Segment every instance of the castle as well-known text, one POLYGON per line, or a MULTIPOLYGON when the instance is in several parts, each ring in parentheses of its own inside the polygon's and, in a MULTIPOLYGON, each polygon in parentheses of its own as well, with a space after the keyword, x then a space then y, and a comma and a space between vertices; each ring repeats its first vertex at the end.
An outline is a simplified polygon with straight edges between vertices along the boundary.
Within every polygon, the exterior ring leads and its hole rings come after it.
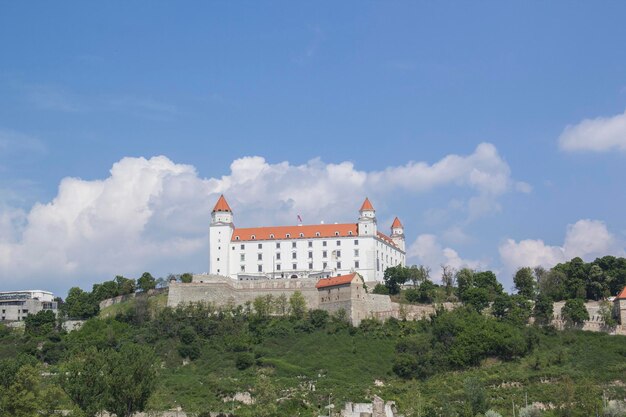
POLYGON ((237 228, 234 224, 234 214, 224 196, 221 195, 212 211, 209 232, 209 273, 213 275, 222 275, 241 281, 289 278, 324 278, 358 272, 366 282, 382 281, 385 269, 392 266, 405 265, 405 246, 404 229, 397 216, 391 226, 391 234, 387 235, 378 230, 375 210, 368 198, 362 203, 357 223, 329 224, 237 228))

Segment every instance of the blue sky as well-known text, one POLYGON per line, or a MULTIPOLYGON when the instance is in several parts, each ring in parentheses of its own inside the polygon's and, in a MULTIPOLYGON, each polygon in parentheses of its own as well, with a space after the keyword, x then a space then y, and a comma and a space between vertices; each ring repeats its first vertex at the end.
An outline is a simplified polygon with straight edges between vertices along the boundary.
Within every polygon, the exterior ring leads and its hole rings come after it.
POLYGON ((42 285, 61 293, 75 283, 85 287, 119 273, 132 276, 148 269, 158 275, 174 272, 206 270, 206 222, 216 194, 223 191, 235 206, 237 225, 288 223, 296 211, 306 214, 305 221, 352 221, 364 194, 371 195, 383 230, 395 214, 404 221, 411 262, 438 266, 441 262, 495 269, 508 289, 511 271, 521 264, 545 264, 578 255, 591 259, 601 253, 623 254, 625 245, 626 103, 626 55, 624 51, 626 4, 619 2, 483 2, 479 3, 427 2, 136 2, 1 3, 0 8, 0 285, 9 289, 42 285), (129 182, 147 192, 144 199, 128 205, 129 213, 145 213, 136 219, 111 202, 116 198, 130 200, 138 195, 129 182), (81 178, 82 184, 68 184, 66 199, 58 198, 63 178, 81 178), (474 171, 504 181, 499 185, 471 180, 474 171), (139 174, 145 167, 156 177, 169 179, 170 189, 139 174), (237 183, 232 165, 255 173, 237 183), (463 160, 441 169, 433 168, 452 154, 463 160), (119 161, 126 161, 116 178, 109 170, 119 161), (298 191, 313 188, 314 204, 298 191), (493 151, 474 158, 483 142, 493 151), (351 168, 336 173, 332 167, 348 162, 351 168), (422 164, 433 169, 394 169, 422 164), (101 232, 119 227, 121 236, 101 232), (241 157, 260 156, 265 162, 241 157), (446 181, 436 179, 454 171, 446 181), (167 161, 150 159, 162 155, 167 161))

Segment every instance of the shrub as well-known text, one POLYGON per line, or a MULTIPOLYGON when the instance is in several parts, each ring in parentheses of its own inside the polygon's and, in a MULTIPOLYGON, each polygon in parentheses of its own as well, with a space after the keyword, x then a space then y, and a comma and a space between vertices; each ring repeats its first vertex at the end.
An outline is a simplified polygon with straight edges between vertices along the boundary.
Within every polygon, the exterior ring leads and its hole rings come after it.
POLYGON ((568 324, 581 325, 584 321, 589 320, 589 314, 585 306, 584 300, 578 298, 576 299, 571 299, 566 301, 561 311, 563 318, 568 324))
POLYGON ((240 370, 244 370, 247 369, 253 365, 255 360, 253 354, 249 352, 242 352, 238 353, 235 360, 235 364, 236 368, 240 370))
POLYGON ((389 289, 383 284, 378 283, 375 287, 374 286, 373 293, 376 294, 385 295, 389 295, 389 289))
POLYGON ((542 411, 534 406, 530 405, 531 406, 524 407, 519 410, 519 417, 539 417, 542 415, 542 411))

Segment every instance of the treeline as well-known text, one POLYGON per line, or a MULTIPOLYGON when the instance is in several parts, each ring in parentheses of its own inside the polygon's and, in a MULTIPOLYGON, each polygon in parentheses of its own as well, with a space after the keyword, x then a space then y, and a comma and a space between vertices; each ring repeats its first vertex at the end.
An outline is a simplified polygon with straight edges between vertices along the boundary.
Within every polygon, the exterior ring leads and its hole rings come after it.
POLYGON ((94 284, 91 291, 85 291, 78 287, 73 287, 68 291, 68 295, 64 301, 60 300, 60 311, 63 317, 73 319, 85 319, 96 316, 99 312, 99 303, 104 300, 118 296, 132 294, 138 292, 146 292, 153 289, 166 287, 171 279, 175 279, 184 282, 191 282, 192 278, 192 274, 186 273, 179 275, 171 275, 166 278, 155 278, 148 272, 144 272, 139 279, 133 279, 118 275, 112 280, 94 284))

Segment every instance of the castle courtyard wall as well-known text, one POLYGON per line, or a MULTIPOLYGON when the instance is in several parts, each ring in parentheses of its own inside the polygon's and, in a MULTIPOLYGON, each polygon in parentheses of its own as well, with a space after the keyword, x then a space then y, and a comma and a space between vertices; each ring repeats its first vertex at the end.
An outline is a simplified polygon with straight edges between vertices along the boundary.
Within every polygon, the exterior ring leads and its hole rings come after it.
POLYGON ((256 297, 268 295, 278 297, 282 294, 289 298, 295 291, 300 291, 305 299, 309 309, 317 309, 319 305, 318 291, 315 287, 318 279, 291 279, 247 281, 236 281, 230 278, 217 275, 195 275, 192 283, 171 282, 169 287, 168 306, 173 307, 184 304, 197 303, 212 304, 218 307, 233 305, 243 305, 247 302, 253 302, 256 297))

